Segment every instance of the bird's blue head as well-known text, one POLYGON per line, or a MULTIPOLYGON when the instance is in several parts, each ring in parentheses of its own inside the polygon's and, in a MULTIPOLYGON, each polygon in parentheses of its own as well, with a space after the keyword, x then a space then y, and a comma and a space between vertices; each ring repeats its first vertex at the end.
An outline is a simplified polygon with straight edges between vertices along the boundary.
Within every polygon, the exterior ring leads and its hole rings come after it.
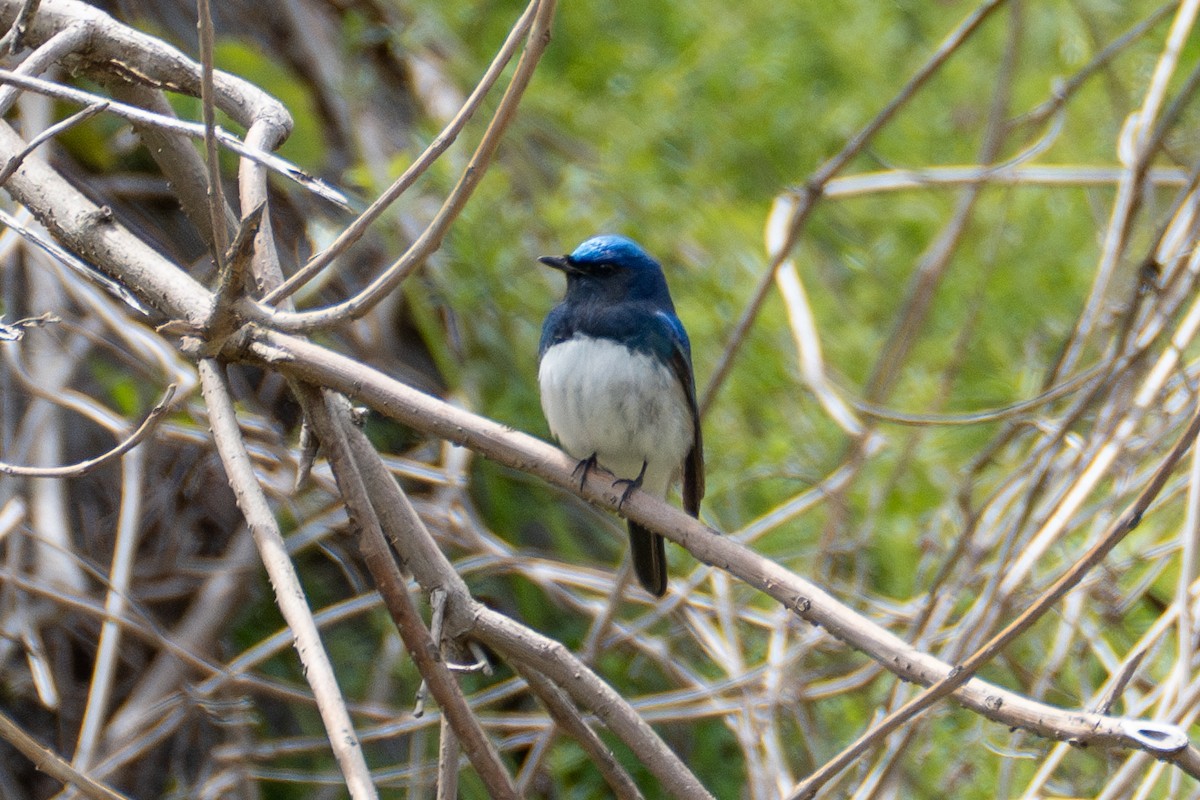
POLYGON ((567 278, 566 302, 602 302, 647 301, 673 308, 661 266, 633 240, 619 235, 600 235, 584 241, 571 254, 563 256, 543 256, 538 259, 541 263, 564 272, 567 278))

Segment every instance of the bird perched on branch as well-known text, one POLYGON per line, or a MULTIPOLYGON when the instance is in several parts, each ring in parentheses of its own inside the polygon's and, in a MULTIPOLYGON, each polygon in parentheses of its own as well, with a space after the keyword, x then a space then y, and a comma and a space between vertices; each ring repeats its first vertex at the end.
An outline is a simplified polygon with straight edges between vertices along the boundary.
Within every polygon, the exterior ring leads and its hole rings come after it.
MULTIPOLYGON (((540 257, 539 262, 564 272, 567 282, 564 299, 545 317, 539 349, 539 383, 542 407, 550 428, 568 454, 579 460, 580 487, 596 467, 614 475, 613 487, 623 486, 622 503, 638 486, 663 498, 673 481, 682 474, 684 510, 696 517, 704 491, 704 471, 701 434, 688 336, 676 313, 661 266, 637 244, 624 236, 604 235, 585 240, 571 255, 540 257)), ((633 521, 628 521, 632 560, 639 581, 648 592, 660 597, 668 586, 664 539, 633 521)))

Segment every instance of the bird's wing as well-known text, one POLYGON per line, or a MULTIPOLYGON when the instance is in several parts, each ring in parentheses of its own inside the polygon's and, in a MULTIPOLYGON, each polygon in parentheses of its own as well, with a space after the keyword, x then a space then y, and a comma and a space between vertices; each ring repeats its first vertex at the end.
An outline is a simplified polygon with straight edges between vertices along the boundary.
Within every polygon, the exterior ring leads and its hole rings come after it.
POLYGON ((699 509, 705 490, 705 478, 702 437, 690 348, 690 343, 681 321, 674 314, 658 311, 655 316, 665 328, 671 343, 671 350, 668 362, 674 374, 684 388, 692 416, 694 432, 693 445, 683 464, 682 495, 684 509, 693 516, 698 516, 699 509))
POLYGON ((552 310, 545 320, 539 350, 539 358, 551 346, 579 334, 621 341, 632 349, 654 354, 668 365, 684 390, 692 417, 694 434, 693 446, 684 461, 682 472, 682 493, 684 510, 697 517, 705 486, 702 437, 694 381, 689 339, 681 322, 672 311, 640 304, 606 305, 587 303, 574 305, 563 303, 552 310))

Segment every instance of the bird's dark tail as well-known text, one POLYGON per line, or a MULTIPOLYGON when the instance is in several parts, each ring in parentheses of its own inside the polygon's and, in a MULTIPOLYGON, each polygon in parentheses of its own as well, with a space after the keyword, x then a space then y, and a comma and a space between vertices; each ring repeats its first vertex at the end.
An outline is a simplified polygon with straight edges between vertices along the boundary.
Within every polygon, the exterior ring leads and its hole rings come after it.
POLYGON ((653 595, 660 597, 665 593, 667 586, 667 568, 664 538, 629 520, 628 525, 633 566, 638 579, 642 586, 653 595))

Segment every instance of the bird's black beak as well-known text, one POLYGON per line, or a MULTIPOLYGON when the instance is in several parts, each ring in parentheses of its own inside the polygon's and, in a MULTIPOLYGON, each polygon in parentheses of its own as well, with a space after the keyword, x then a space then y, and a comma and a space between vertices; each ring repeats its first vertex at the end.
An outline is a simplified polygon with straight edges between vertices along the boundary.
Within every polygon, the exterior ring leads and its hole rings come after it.
POLYGON ((571 264, 568 256, 542 256, 537 259, 540 263, 564 272, 574 272, 576 271, 571 264))

